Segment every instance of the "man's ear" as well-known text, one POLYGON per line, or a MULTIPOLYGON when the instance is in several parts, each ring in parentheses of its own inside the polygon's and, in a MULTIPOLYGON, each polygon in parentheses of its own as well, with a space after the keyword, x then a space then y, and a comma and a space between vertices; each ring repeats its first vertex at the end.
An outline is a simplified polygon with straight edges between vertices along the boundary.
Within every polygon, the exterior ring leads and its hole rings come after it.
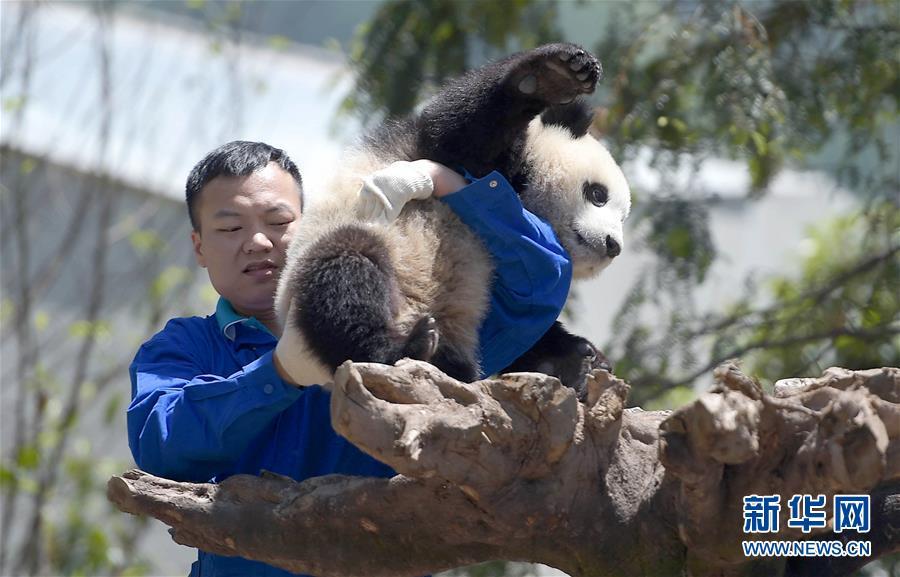
POLYGON ((199 266, 203 268, 206 268, 205 258, 202 251, 202 240, 200 232, 196 230, 192 230, 191 235, 191 240, 193 245, 195 258, 199 266))

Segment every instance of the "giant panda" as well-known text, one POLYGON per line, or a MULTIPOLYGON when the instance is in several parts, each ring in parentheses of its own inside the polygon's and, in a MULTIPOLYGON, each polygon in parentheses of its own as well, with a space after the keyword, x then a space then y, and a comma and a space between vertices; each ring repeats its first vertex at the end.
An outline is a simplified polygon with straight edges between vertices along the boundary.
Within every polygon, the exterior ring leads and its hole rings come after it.
MULTIPOLYGON (((353 208, 364 176, 395 161, 427 158, 480 177, 496 169, 506 176, 519 194, 524 207, 549 223, 572 259, 574 278, 592 277, 606 267, 623 248, 623 223, 630 210, 630 191, 622 171, 602 144, 588 132, 592 111, 579 97, 592 92, 601 72, 599 61, 575 44, 553 44, 517 54, 475 70, 444 87, 417 115, 383 123, 346 154, 331 184, 307 210, 290 245, 276 295, 276 309, 284 329, 281 341, 293 358, 287 360, 295 374, 304 374, 312 382, 329 383, 336 368, 346 360, 392 364, 405 356, 428 361, 449 375, 467 383, 478 378, 478 328, 487 311, 493 267, 489 254, 477 238, 445 204, 434 199, 410 201, 391 226, 359 221, 353 208)), ((569 333, 557 321, 528 353, 506 370, 538 370, 558 376, 567 386, 582 389, 587 370, 602 365, 605 359, 587 340, 569 333)))

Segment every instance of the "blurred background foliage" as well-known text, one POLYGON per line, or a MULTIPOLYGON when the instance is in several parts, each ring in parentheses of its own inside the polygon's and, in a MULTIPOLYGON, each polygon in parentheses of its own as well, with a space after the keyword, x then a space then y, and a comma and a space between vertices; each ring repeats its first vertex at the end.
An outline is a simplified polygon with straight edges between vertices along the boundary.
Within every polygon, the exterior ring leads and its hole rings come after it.
MULTIPOLYGON (((582 42, 602 59, 605 74, 592 101, 598 106, 594 127, 621 163, 642 161, 663 176, 657 186, 635 185, 628 251, 642 258, 641 267, 602 347, 615 362, 617 373, 632 384, 631 402, 651 409, 688 403, 700 378, 719 362, 736 356, 767 384, 780 377, 814 374, 831 365, 859 368, 900 364, 900 66, 900 8, 894 0, 729 1, 602 2, 605 19, 596 20, 597 3, 578 1, 573 10, 584 15, 582 42), (778 275, 732 279, 733 297, 727 306, 711 308, 696 296, 723 255, 711 234, 710 195, 694 178, 707 160, 725 158, 741 163, 749 176, 743 194, 749 203, 764 200, 777 176, 787 168, 821 171, 859 200, 856 209, 814 226, 791 269, 778 275)), ((142 196, 111 202, 98 193, 111 184, 103 174, 49 184, 40 160, 3 151, 3 270, 15 270, 19 284, 1 302, 2 339, 17 343, 16 370, 4 369, 4 403, 21 403, 14 440, 4 439, 0 484, 3 493, 1 574, 154 574, 154 564, 136 548, 147 523, 110 511, 101 496, 106 477, 127 465, 72 433, 79 419, 91 418, 108 428, 127 403, 127 359, 103 359, 104 343, 122 335, 108 318, 108 302, 122 296, 102 289, 107 245, 123 237, 134 269, 125 286, 137 286, 139 326, 128 334, 137 344, 169 316, 198 311, 187 294, 193 278, 188 258, 175 263, 167 252, 175 224, 149 225, 156 215, 142 196), (40 307, 40 296, 54 287, 63 264, 76 259, 101 279, 82 288, 84 301, 61 333, 75 343, 74 375, 59 375, 48 360, 48 347, 36 347, 58 319, 40 307), (69 224, 61 228, 55 256, 34 273, 18 266, 33 259, 27 236, 43 226, 30 210, 37 206, 68 206, 69 224), (10 538, 14 518, 20 529, 10 538)), ((569 39, 562 13, 573 5, 542 0, 334 2, 329 15, 358 26, 355 34, 336 42, 320 36, 327 27, 303 15, 322 2, 298 2, 292 19, 279 12, 287 3, 188 1, 151 5, 201 21, 210 38, 210 58, 232 58, 239 43, 257 41, 247 31, 268 30, 262 40, 269 48, 284 49, 297 39, 342 51, 354 74, 339 111, 370 126, 386 117, 406 114, 436 90, 444 80, 484 61, 546 42, 569 39)), ((8 61, 27 48, 27 34, 3 38, 1 85, 10 78, 8 61)), ((490 576, 530 574, 523 566, 494 563, 449 573, 490 576)), ((3 100, 4 131, 14 127, 29 102, 12 96, 3 100)), ((102 24, 123 3, 89 2, 102 24)), ((101 33, 97 34, 98 62, 109 61, 101 33)), ((29 10, 22 10, 17 29, 25 31, 29 10)), ((824 188, 820 202, 830 203, 833 190, 824 188)), ((884 566, 897 573, 897 562, 888 559, 884 566)), ((234 82, 225 79, 229 91, 240 93, 234 82)))
POLYGON ((383 3, 371 20, 361 25, 349 47, 349 57, 355 73, 353 90, 346 96, 341 110, 364 118, 371 124, 386 116, 402 116, 413 110, 423 97, 450 78, 458 75, 476 63, 508 54, 511 48, 526 49, 562 36, 556 24, 557 15, 556 4, 529 0, 501 0, 489 2, 442 0, 424 0, 415 2, 401 1, 383 3))

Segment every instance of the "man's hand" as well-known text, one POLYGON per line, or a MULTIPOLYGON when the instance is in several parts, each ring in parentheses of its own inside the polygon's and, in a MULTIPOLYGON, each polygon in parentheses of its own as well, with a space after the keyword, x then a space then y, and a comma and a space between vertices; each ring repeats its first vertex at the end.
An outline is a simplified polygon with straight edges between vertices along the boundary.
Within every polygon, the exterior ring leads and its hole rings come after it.
POLYGON ((359 192, 359 202, 356 214, 364 220, 386 224, 392 223, 398 216, 407 202, 414 199, 422 199, 430 197, 435 187, 430 174, 414 162, 398 161, 366 177, 359 192))
POLYGON ((368 221, 389 224, 397 218, 407 202, 414 199, 423 199, 433 195, 437 198, 451 194, 464 187, 467 183, 462 176, 444 165, 428 160, 422 159, 410 162, 398 161, 366 178, 359 192, 358 217, 368 221))

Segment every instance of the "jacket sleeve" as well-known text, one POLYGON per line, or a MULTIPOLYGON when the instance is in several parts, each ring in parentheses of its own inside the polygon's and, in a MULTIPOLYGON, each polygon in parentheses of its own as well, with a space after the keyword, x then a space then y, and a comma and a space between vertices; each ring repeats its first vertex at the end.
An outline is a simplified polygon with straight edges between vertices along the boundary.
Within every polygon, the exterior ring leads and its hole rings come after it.
POLYGON ((479 332, 483 375, 489 375, 505 368, 534 345, 558 317, 567 299, 572 276, 572 267, 568 254, 559 242, 549 224, 525 209, 511 186, 499 172, 493 172, 458 191, 442 198, 465 224, 476 233, 492 256, 495 264, 495 275, 490 298, 490 308, 479 332))
POLYGON ((270 351, 232 375, 207 375, 197 358, 209 347, 194 341, 180 319, 176 319, 140 348, 130 368, 132 400, 127 411, 127 423, 129 444, 137 466, 153 474, 182 481, 207 481, 241 456, 254 438, 281 412, 297 399, 303 391, 285 383, 277 374, 270 351))

